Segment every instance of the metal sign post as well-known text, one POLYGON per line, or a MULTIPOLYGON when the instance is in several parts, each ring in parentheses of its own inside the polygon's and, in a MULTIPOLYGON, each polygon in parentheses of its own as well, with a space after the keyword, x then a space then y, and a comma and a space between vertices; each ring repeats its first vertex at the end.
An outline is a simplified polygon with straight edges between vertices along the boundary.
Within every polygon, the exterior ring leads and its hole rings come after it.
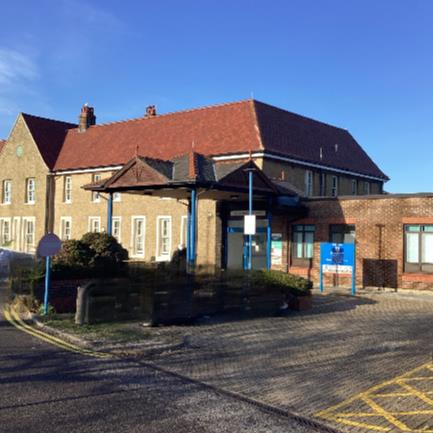
POLYGON ((51 256, 47 256, 46 259, 46 264, 45 283, 44 304, 44 315, 48 315, 48 308, 50 281, 50 276, 51 260, 51 256))
POLYGON ((48 315, 50 279, 51 257, 55 255, 60 251, 61 247, 61 241, 55 234, 49 233, 42 238, 39 242, 37 250, 37 255, 46 258, 45 286, 44 301, 44 315, 48 315))
POLYGON ((252 236, 256 234, 256 224, 255 215, 253 215, 253 174, 254 168, 245 169, 248 173, 249 179, 249 200, 248 215, 244 215, 244 235, 247 235, 247 254, 246 263, 244 267, 247 271, 252 269, 252 236))
POLYGON ((345 243, 341 244, 335 243, 321 243, 320 254, 320 292, 323 292, 324 287, 323 278, 324 280, 323 274, 346 275, 351 275, 352 278, 351 289, 352 296, 356 294, 356 262, 355 245, 350 243, 345 243))

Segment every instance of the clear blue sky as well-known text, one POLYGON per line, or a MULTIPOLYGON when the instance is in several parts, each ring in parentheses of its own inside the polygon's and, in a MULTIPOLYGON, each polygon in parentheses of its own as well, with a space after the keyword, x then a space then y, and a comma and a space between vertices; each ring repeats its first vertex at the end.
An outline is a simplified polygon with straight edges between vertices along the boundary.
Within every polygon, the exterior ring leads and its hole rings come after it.
POLYGON ((98 123, 141 116, 147 105, 156 104, 160 113, 199 106, 248 98, 253 92, 254 98, 348 129, 377 163, 393 179, 385 186, 391 192, 433 191, 433 0, 274 0, 270 1, 224 0, 177 1, 59 0, 20 1, 2 3, 0 25, 0 137, 6 137, 18 112, 22 111, 63 120, 76 121, 81 105, 86 101, 95 107, 98 123))

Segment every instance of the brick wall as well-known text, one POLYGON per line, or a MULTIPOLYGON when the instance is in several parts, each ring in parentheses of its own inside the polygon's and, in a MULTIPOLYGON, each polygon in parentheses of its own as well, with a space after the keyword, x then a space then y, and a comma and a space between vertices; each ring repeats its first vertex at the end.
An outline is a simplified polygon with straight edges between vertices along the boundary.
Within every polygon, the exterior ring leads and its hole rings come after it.
MULTIPOLYGON (((315 235, 314 256, 311 268, 290 266, 290 258, 288 259, 289 271, 304 276, 311 276, 315 283, 319 283, 320 242, 329 242, 329 224, 354 224, 356 228, 357 268, 357 286, 373 285, 411 289, 428 289, 433 290, 433 274, 420 274, 404 272, 404 224, 433 224, 433 193, 432 196, 424 195, 394 195, 357 198, 321 199, 310 199, 303 202, 309 209, 308 218, 296 221, 295 224, 314 224, 316 228, 315 235)), ((340 277, 340 281, 336 281, 333 276, 327 276, 324 284, 350 285, 350 277, 340 277)), ((289 225, 286 231, 289 238, 291 226, 289 225)), ((278 226, 276 220, 273 225, 278 226)))

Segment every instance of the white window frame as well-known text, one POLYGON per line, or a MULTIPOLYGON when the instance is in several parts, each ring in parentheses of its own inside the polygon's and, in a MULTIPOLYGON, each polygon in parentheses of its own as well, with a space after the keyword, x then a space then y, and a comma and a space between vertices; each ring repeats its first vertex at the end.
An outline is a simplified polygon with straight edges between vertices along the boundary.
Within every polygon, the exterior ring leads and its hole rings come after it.
POLYGON ((352 179, 351 183, 352 187, 352 195, 357 195, 357 189, 358 183, 356 179, 352 179))
POLYGON ((305 173, 305 193, 307 197, 311 197, 313 194, 313 182, 314 178, 313 173, 311 170, 306 170, 305 173))
POLYGON ((120 216, 116 216, 112 217, 112 236, 116 238, 119 244, 120 242, 121 244, 122 232, 122 217, 120 216), (114 233, 115 221, 118 221, 119 223, 119 232, 118 236, 115 236, 114 233))
POLYGON ((168 215, 157 216, 156 223, 156 256, 155 254, 156 261, 170 261, 172 254, 172 217, 168 215), (168 252, 164 253, 160 252, 160 241, 161 237, 160 228, 160 223, 164 220, 169 221, 168 252))
POLYGON ((32 205, 35 204, 36 200, 36 181, 34 177, 30 177, 26 179, 26 204, 32 205))
POLYGON ((63 202, 66 203, 72 203, 72 176, 68 175, 66 176, 64 176, 63 195, 63 202))
POLYGON ((59 229, 60 239, 63 240, 68 240, 72 239, 72 217, 68 216, 64 217, 61 217, 60 220, 60 225, 59 229), (69 237, 66 237, 65 234, 65 223, 68 222, 69 222, 69 237))
POLYGON ((181 215, 180 235, 179 240, 180 238, 179 249, 182 249, 187 247, 187 243, 188 231, 187 233, 188 227, 188 217, 187 215, 183 215, 182 217, 181 215), (184 240, 184 233, 185 232, 186 237, 184 240))
POLYGON ((88 219, 88 232, 95 233, 100 233, 102 232, 101 221, 101 217, 99 216, 89 216, 88 219), (99 226, 99 231, 94 231, 93 228, 93 222, 94 222, 97 221, 99 226))
POLYGON ((4 179, 6 180, 3 180, 2 197, 2 204, 9 205, 12 203, 12 180, 8 179, 4 179))
POLYGON ((0 218, 0 246, 6 247, 9 245, 5 245, 11 242, 12 238, 12 220, 9 216, 5 218, 0 218), (7 236, 5 236, 5 227, 9 227, 8 228, 7 236))
POLYGON ((338 195, 338 176, 332 176, 331 189, 331 196, 333 197, 337 197, 338 195))
POLYGON ((23 251, 29 253, 34 253, 35 251, 36 227, 36 218, 34 217, 23 217, 21 226, 22 234, 23 251), (32 223, 33 227, 32 241, 31 243, 27 242, 28 237, 27 228, 29 223, 32 223))
POLYGON ((146 217, 142 215, 134 215, 136 216, 131 216, 131 239, 130 245, 131 257, 138 258, 145 258, 146 254, 146 217), (138 220, 142 220, 143 222, 143 252, 141 253, 137 253, 136 250, 135 226, 135 221, 138 220))
MULTIPOLYGON (((101 199, 101 196, 99 192, 92 191, 91 194, 91 201, 94 203, 100 203, 101 199)), ((95 183, 100 181, 101 179, 102 181, 102 175, 98 173, 92 175, 92 183, 95 183)))

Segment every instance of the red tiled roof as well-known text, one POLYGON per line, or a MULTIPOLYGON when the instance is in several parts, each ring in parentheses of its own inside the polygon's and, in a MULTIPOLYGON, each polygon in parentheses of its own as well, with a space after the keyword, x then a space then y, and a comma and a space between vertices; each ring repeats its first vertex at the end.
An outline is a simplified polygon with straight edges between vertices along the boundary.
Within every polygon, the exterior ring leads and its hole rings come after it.
POLYGON ((303 161, 346 170, 387 179, 386 175, 381 171, 347 130, 314 120, 255 100, 255 106, 258 125, 264 146, 267 151, 303 161))
POLYGON ((73 130, 68 131, 63 147, 55 166, 56 170, 115 165, 127 163, 136 153, 154 158, 169 159, 177 155, 189 153, 193 147, 195 152, 206 155, 217 154, 234 153, 251 149, 255 150, 262 149, 256 127, 254 110, 252 101, 242 101, 234 103, 179 112, 102 125, 92 126, 83 133, 73 130))
POLYGON ((69 123, 35 116, 25 113, 21 113, 34 139, 45 162, 50 169, 52 169, 58 157, 66 136, 67 130, 73 128, 77 128, 76 124, 69 123))
POLYGON ((208 156, 244 153, 252 151, 264 151, 297 160, 350 171, 361 174, 387 179, 385 175, 362 149, 348 131, 253 100, 246 100, 237 102, 106 124, 91 126, 84 132, 78 132, 76 125, 25 115, 33 135, 47 163, 55 170, 62 170, 122 165, 138 154, 153 158, 167 160, 192 151, 208 156))

